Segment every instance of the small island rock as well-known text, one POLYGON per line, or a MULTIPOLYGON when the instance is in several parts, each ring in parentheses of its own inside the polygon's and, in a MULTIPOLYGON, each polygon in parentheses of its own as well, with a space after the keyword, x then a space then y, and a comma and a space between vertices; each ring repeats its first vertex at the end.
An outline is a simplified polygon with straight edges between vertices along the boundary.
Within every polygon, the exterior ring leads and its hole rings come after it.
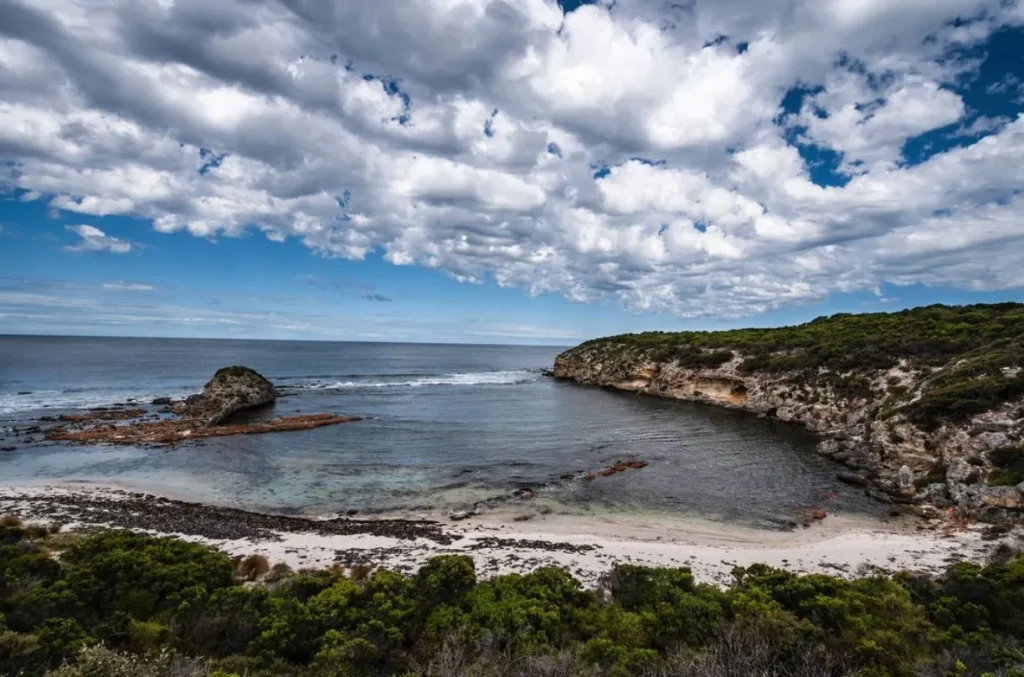
POLYGON ((201 395, 191 397, 186 401, 183 414, 185 418, 198 419, 204 427, 216 425, 238 412, 268 405, 274 402, 277 394, 272 383, 253 369, 242 366, 233 366, 218 370, 213 377, 205 386, 201 395))

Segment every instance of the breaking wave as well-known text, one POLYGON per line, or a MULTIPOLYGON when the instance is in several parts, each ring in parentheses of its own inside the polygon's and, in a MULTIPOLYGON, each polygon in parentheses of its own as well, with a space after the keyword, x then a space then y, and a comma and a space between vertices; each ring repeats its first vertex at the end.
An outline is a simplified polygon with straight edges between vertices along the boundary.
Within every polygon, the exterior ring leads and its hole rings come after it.
POLYGON ((0 394, 0 414, 13 414, 50 409, 57 411, 84 409, 109 405, 130 400, 139 404, 147 404, 157 397, 169 397, 180 399, 199 391, 195 388, 189 389, 174 389, 170 392, 161 392, 155 391, 147 393, 93 389, 42 390, 38 391, 0 394))
POLYGON ((317 390, 342 390, 376 388, 407 388, 453 386, 498 385, 516 385, 535 381, 542 378, 542 372, 534 370, 509 370, 503 371, 457 373, 438 375, 427 375, 414 378, 390 376, 374 376, 359 380, 348 380, 329 383, 323 382, 300 385, 299 388, 317 390))

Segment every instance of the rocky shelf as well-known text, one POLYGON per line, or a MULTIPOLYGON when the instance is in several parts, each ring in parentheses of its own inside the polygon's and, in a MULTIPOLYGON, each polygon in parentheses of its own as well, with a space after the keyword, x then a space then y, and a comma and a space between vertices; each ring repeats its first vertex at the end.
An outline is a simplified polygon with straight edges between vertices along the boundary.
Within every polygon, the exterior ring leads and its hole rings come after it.
POLYGON ((134 422, 126 425, 95 425, 79 430, 67 430, 61 427, 53 428, 46 438, 51 441, 66 441, 82 443, 134 445, 145 444, 170 444, 202 438, 303 430, 344 423, 359 421, 358 417, 327 414, 314 414, 278 418, 267 421, 215 426, 197 426, 195 420, 185 419, 134 422))
POLYGON ((111 409, 103 408, 79 414, 64 414, 57 419, 58 424, 46 431, 46 440, 90 444, 140 445, 151 444, 174 444, 204 438, 304 430, 363 420, 359 417, 322 413, 275 418, 270 420, 231 423, 230 418, 237 413, 273 405, 278 392, 269 380, 248 367, 234 366, 218 370, 201 393, 181 402, 174 402, 167 398, 159 398, 153 402, 169 406, 164 411, 169 416, 151 415, 141 408, 111 409))

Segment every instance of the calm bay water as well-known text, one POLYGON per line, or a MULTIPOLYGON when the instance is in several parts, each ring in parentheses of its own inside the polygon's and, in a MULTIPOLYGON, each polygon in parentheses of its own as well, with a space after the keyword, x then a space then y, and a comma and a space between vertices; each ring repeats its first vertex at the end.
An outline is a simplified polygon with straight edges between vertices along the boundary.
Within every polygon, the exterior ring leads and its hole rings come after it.
POLYGON ((879 513, 879 506, 834 478, 838 466, 814 454, 812 437, 801 429, 738 412, 556 382, 542 375, 560 349, 545 347, 107 338, 0 337, 0 439, 0 448, 14 443, 9 429, 30 425, 39 417, 136 398, 142 401, 197 392, 217 368, 235 363, 253 367, 290 393, 262 416, 325 412, 365 416, 362 422, 298 432, 219 438, 168 450, 54 445, 37 439, 0 454, 0 481, 8 484, 71 481, 121 483, 199 500, 286 513, 372 512, 463 507, 476 501, 503 496, 522 487, 543 487, 541 497, 564 512, 613 511, 683 514, 756 523, 788 519, 814 509, 879 513), (597 471, 617 459, 647 460, 648 468, 586 483, 559 479, 567 474, 597 471))

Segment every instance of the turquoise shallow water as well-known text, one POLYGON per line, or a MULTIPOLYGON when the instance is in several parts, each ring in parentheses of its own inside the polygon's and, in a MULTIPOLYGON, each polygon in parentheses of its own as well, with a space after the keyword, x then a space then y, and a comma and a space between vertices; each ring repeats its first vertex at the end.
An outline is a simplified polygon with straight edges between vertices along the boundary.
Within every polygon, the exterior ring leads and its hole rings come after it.
POLYGON ((7 484, 70 481, 129 484, 188 498, 279 512, 317 513, 447 509, 511 493, 524 487, 541 488, 541 497, 572 512, 594 510, 655 512, 770 524, 805 514, 808 509, 879 514, 880 508, 857 491, 835 480, 837 465, 813 453, 813 436, 795 427, 728 410, 585 387, 548 379, 539 370, 550 366, 560 349, 545 347, 135 339, 0 337, 0 446, 15 444, 9 430, 66 410, 197 391, 218 367, 233 364, 251 365, 290 393, 262 416, 331 411, 364 416, 366 421, 308 431, 214 439, 169 450, 58 445, 33 441, 0 455, 0 478, 7 484), (567 475, 595 471, 618 459, 645 459, 648 467, 588 483, 563 479, 567 475))

